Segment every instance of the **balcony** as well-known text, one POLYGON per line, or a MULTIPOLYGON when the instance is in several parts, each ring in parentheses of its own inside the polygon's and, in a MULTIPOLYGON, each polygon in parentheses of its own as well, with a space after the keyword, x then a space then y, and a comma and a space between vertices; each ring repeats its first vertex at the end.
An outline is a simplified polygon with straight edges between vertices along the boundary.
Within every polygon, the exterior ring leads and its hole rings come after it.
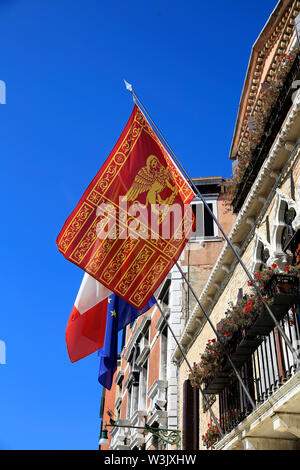
POLYGON ((273 107, 267 122, 265 126, 264 133, 261 139, 253 153, 251 161, 246 170, 240 183, 232 204, 234 213, 238 213, 244 202, 262 165, 266 158, 277 136, 280 131, 290 109, 292 101, 293 86, 293 82, 299 78, 299 53, 294 61, 293 65, 286 78, 276 102, 273 107))
MULTIPOLYGON (((131 450, 136 449, 140 449, 144 447, 145 445, 145 433, 143 429, 129 429, 129 433, 130 437, 129 438, 130 448, 131 450)), ((133 415, 130 420, 130 424, 133 426, 144 428, 146 423, 145 419, 147 415, 145 411, 136 411, 133 415)))
MULTIPOLYGON (((281 274, 272 276, 267 286, 268 296, 273 299, 272 312, 278 322, 282 321, 284 325, 295 326, 295 333, 292 332, 292 328, 288 328, 286 334, 291 337, 291 341, 299 341, 299 335, 298 318, 295 314, 291 314, 292 318, 288 322, 287 313, 293 306, 298 304, 300 300, 299 289, 299 278, 281 274)), ((274 322, 265 308, 257 317, 250 327, 241 330, 235 333, 233 338, 227 346, 227 350, 230 354, 230 359, 236 368, 243 370, 245 364, 253 353, 264 343, 264 339, 271 333, 274 327, 274 322)), ((225 355, 222 368, 212 379, 206 381, 205 393, 210 394, 220 393, 226 386, 230 380, 232 373, 232 366, 225 355)))
MULTIPOLYGON (((123 427, 119 427, 115 426, 117 427, 112 427, 110 431, 111 440, 110 449, 113 450, 130 450, 130 446, 128 444, 128 440, 126 430, 127 429, 123 427)), ((125 419, 119 419, 116 424, 118 425, 118 424, 123 426, 128 425, 130 425, 130 421, 125 419)))
MULTIPOLYGON (((225 437, 215 445, 215 449, 232 450, 236 449, 271 450, 293 450, 300 449, 300 378, 299 361, 294 358, 277 328, 273 328, 269 333, 259 337, 259 344, 243 361, 238 368, 241 376, 248 389, 256 407, 253 409, 238 380, 232 374, 226 377, 226 381, 219 392, 219 412, 220 424, 225 437)), ((280 322, 282 328, 296 350, 300 350, 299 315, 294 311, 284 315, 280 322)))
POLYGON ((158 423, 160 427, 167 428, 167 419, 168 415, 166 410, 165 410, 167 402, 167 381, 161 380, 156 380, 152 385, 149 390, 147 395, 150 400, 148 425, 152 426, 156 423, 158 423))

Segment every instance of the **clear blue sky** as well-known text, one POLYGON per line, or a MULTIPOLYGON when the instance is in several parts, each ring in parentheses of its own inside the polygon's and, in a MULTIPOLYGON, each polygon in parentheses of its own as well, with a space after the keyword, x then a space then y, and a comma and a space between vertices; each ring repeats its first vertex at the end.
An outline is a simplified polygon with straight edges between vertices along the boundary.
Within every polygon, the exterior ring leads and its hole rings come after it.
POLYGON ((116 0, 111 2, 100 0, 0 0, 0 42, 1 46, 0 79, 7 83, 7 105, 0 105, 1 193, 1 287, 0 340, 5 341, 7 349, 7 365, 0 365, 0 449, 96 449, 100 427, 99 412, 101 392, 97 379, 99 361, 96 354, 74 364, 69 363, 65 343, 65 327, 82 278, 82 271, 64 259, 56 247, 55 240, 66 218, 116 142, 132 110, 131 97, 123 85, 123 78, 134 84, 135 89, 191 176, 231 175, 231 166, 228 158, 241 91, 252 45, 276 4, 274 0, 231 1, 167 0, 116 0))

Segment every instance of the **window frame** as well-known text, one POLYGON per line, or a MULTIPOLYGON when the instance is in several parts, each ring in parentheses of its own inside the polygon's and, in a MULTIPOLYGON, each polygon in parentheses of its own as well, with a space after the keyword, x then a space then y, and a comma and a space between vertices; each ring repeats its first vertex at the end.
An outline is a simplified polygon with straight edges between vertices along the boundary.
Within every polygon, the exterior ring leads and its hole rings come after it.
MULTIPOLYGON (((215 221, 213 221, 213 225, 214 235, 210 236, 205 236, 205 234, 202 236, 192 234, 188 242, 193 242, 193 243, 201 241, 212 241, 220 238, 219 235, 219 230, 217 225, 215 221)), ((212 204, 212 212, 218 220, 218 200, 219 194, 212 194, 203 196, 205 200, 208 204, 212 204)), ((190 203, 191 207, 195 205, 203 205, 202 214, 202 220, 203 234, 205 229, 204 222, 204 203, 199 197, 195 197, 190 203)))

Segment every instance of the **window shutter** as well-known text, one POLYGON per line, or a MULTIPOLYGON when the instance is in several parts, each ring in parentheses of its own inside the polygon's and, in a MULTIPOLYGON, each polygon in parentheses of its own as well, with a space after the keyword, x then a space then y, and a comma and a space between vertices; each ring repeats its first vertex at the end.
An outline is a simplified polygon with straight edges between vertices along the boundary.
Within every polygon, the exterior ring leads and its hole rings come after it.
POLYGON ((199 391, 196 387, 192 387, 189 380, 185 380, 183 387, 183 416, 182 439, 182 450, 199 450, 199 391))
POLYGON ((295 19, 295 27, 298 40, 299 45, 300 43, 300 13, 295 19))

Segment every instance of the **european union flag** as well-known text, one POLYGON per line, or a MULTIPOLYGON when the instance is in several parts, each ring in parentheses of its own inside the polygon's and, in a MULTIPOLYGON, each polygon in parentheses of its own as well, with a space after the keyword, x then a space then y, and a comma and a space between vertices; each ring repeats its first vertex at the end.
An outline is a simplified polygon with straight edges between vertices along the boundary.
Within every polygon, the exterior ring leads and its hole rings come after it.
POLYGON ((113 377, 117 367, 118 341, 118 331, 122 330, 127 325, 132 322, 140 315, 147 312, 156 302, 153 296, 142 310, 138 310, 119 297, 115 294, 111 294, 108 300, 108 304, 106 328, 104 346, 100 349, 98 353, 100 357, 100 365, 98 379, 99 383, 109 390, 111 389, 113 377))

